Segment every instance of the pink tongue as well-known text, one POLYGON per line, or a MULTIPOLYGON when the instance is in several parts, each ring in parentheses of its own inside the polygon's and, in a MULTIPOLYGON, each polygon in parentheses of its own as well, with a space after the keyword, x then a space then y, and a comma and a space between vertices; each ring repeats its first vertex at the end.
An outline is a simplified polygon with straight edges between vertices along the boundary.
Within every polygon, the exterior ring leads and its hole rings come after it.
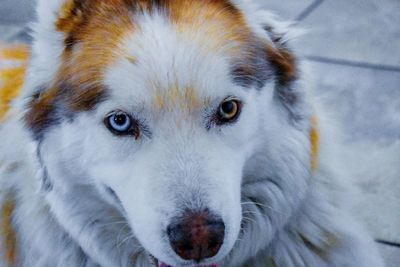
MULTIPOLYGON (((216 264, 211 264, 213 265, 203 266, 196 266, 199 267, 220 267, 216 264)), ((162 263, 158 265, 160 266, 158 267, 172 267, 164 263, 162 263)))

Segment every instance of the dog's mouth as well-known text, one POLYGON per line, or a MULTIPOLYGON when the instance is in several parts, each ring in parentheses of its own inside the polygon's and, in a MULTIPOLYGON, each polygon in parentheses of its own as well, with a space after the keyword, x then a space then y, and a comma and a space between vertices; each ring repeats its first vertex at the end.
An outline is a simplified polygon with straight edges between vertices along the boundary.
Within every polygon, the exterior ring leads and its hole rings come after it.
MULTIPOLYGON (((153 256, 150 256, 154 266, 159 267, 178 267, 176 266, 171 266, 158 260, 158 259, 153 256)), ((219 267, 219 265, 215 264, 212 264, 208 265, 195 265, 195 267, 219 267)))

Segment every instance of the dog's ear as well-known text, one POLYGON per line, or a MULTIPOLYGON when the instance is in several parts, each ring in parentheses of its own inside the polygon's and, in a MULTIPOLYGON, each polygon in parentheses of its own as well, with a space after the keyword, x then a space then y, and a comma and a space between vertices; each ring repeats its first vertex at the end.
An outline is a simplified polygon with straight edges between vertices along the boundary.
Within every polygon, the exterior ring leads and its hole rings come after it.
POLYGON ((37 13, 38 21, 34 28, 34 29, 37 34, 35 35, 36 39, 45 38, 50 38, 53 33, 58 36, 54 36, 59 42, 62 35, 66 45, 73 40, 68 40, 76 29, 83 24, 90 11, 89 7, 93 5, 94 0, 38 0, 37 13))
POLYGON ((55 121, 54 114, 55 102, 61 91, 67 92, 70 88, 66 89, 59 84, 56 84, 55 78, 59 74, 64 57, 69 46, 72 47, 74 37, 78 27, 81 27, 89 15, 89 7, 95 2, 101 2, 98 0, 37 0, 37 20, 32 26, 32 32, 34 41, 31 48, 31 58, 23 94, 26 103, 23 107, 26 111, 26 121, 29 128, 33 129, 36 136, 39 136, 44 129, 55 121))
POLYGON ((283 87, 289 86, 293 82, 298 78, 298 69, 296 57, 289 47, 288 42, 286 38, 286 32, 277 31, 272 25, 264 25, 264 28, 267 32, 273 45, 270 42, 265 45, 266 52, 268 59, 275 70, 276 80, 278 86, 283 87))
POLYGON ((58 11, 57 16, 55 23, 56 30, 60 31, 67 35, 71 34, 79 25, 83 23, 85 19, 88 15, 89 10, 90 12, 89 6, 91 5, 90 0, 65 0, 61 7, 58 11))
POLYGON ((289 111, 292 119, 299 120, 305 115, 300 112, 304 109, 302 107, 305 92, 302 87, 300 67, 300 63, 295 54, 290 47, 289 41, 301 34, 301 31, 293 28, 292 23, 284 22, 280 21, 276 16, 268 12, 261 12, 262 16, 260 24, 264 33, 263 39, 267 39, 264 44, 267 59, 275 74, 275 95, 289 111))
POLYGON ((89 7, 94 4, 95 0, 38 0, 37 5, 37 17, 39 22, 44 26, 45 23, 49 25, 48 29, 51 28, 60 28, 60 30, 68 29, 72 26, 78 24, 83 18, 85 13, 90 9, 89 7))
POLYGON ((46 88, 55 75, 61 62, 62 55, 65 50, 66 43, 70 42, 69 35, 74 27, 77 27, 79 23, 82 23, 83 15, 87 12, 87 8, 93 0, 37 0, 36 13, 37 20, 31 25, 33 41, 31 49, 31 62, 26 81, 26 85, 23 93, 28 97, 36 94, 46 88))

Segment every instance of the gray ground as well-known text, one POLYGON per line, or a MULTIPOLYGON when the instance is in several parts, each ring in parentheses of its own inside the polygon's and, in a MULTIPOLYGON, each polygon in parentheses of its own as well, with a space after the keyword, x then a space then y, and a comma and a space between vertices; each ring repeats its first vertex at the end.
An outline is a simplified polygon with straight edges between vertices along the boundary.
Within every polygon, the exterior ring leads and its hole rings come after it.
MULTIPOLYGON (((387 267, 400 267, 400 261, 400 49, 400 0, 256 0, 264 8, 270 9, 285 19, 297 21, 298 26, 307 30, 308 34, 295 42, 296 49, 301 53, 311 70, 311 78, 328 105, 338 116, 345 129, 345 135, 347 151, 343 156, 348 158, 349 168, 353 170, 355 182, 361 190, 361 199, 353 209, 366 223, 371 231, 380 242, 380 247, 387 261, 387 267)), ((0 40, 11 42, 30 41, 25 24, 34 19, 32 10, 34 0, 0 0, 0 40)))

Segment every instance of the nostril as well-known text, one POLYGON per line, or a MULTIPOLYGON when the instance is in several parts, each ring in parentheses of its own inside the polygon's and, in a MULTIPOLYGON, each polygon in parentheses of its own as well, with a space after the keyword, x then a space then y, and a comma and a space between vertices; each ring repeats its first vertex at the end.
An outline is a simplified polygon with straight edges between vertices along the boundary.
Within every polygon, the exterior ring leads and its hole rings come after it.
POLYGON ((208 249, 214 249, 221 245, 220 243, 210 243, 208 247, 208 249))
POLYGON ((222 220, 218 217, 214 216, 207 212, 200 213, 187 213, 182 217, 176 218, 168 228, 167 231, 171 246, 178 256, 186 260, 193 260, 198 261, 215 256, 219 252, 224 240, 225 230, 225 226, 222 220))
POLYGON ((192 245, 187 244, 185 245, 177 245, 178 255, 185 255, 188 251, 192 251, 194 249, 192 245))

